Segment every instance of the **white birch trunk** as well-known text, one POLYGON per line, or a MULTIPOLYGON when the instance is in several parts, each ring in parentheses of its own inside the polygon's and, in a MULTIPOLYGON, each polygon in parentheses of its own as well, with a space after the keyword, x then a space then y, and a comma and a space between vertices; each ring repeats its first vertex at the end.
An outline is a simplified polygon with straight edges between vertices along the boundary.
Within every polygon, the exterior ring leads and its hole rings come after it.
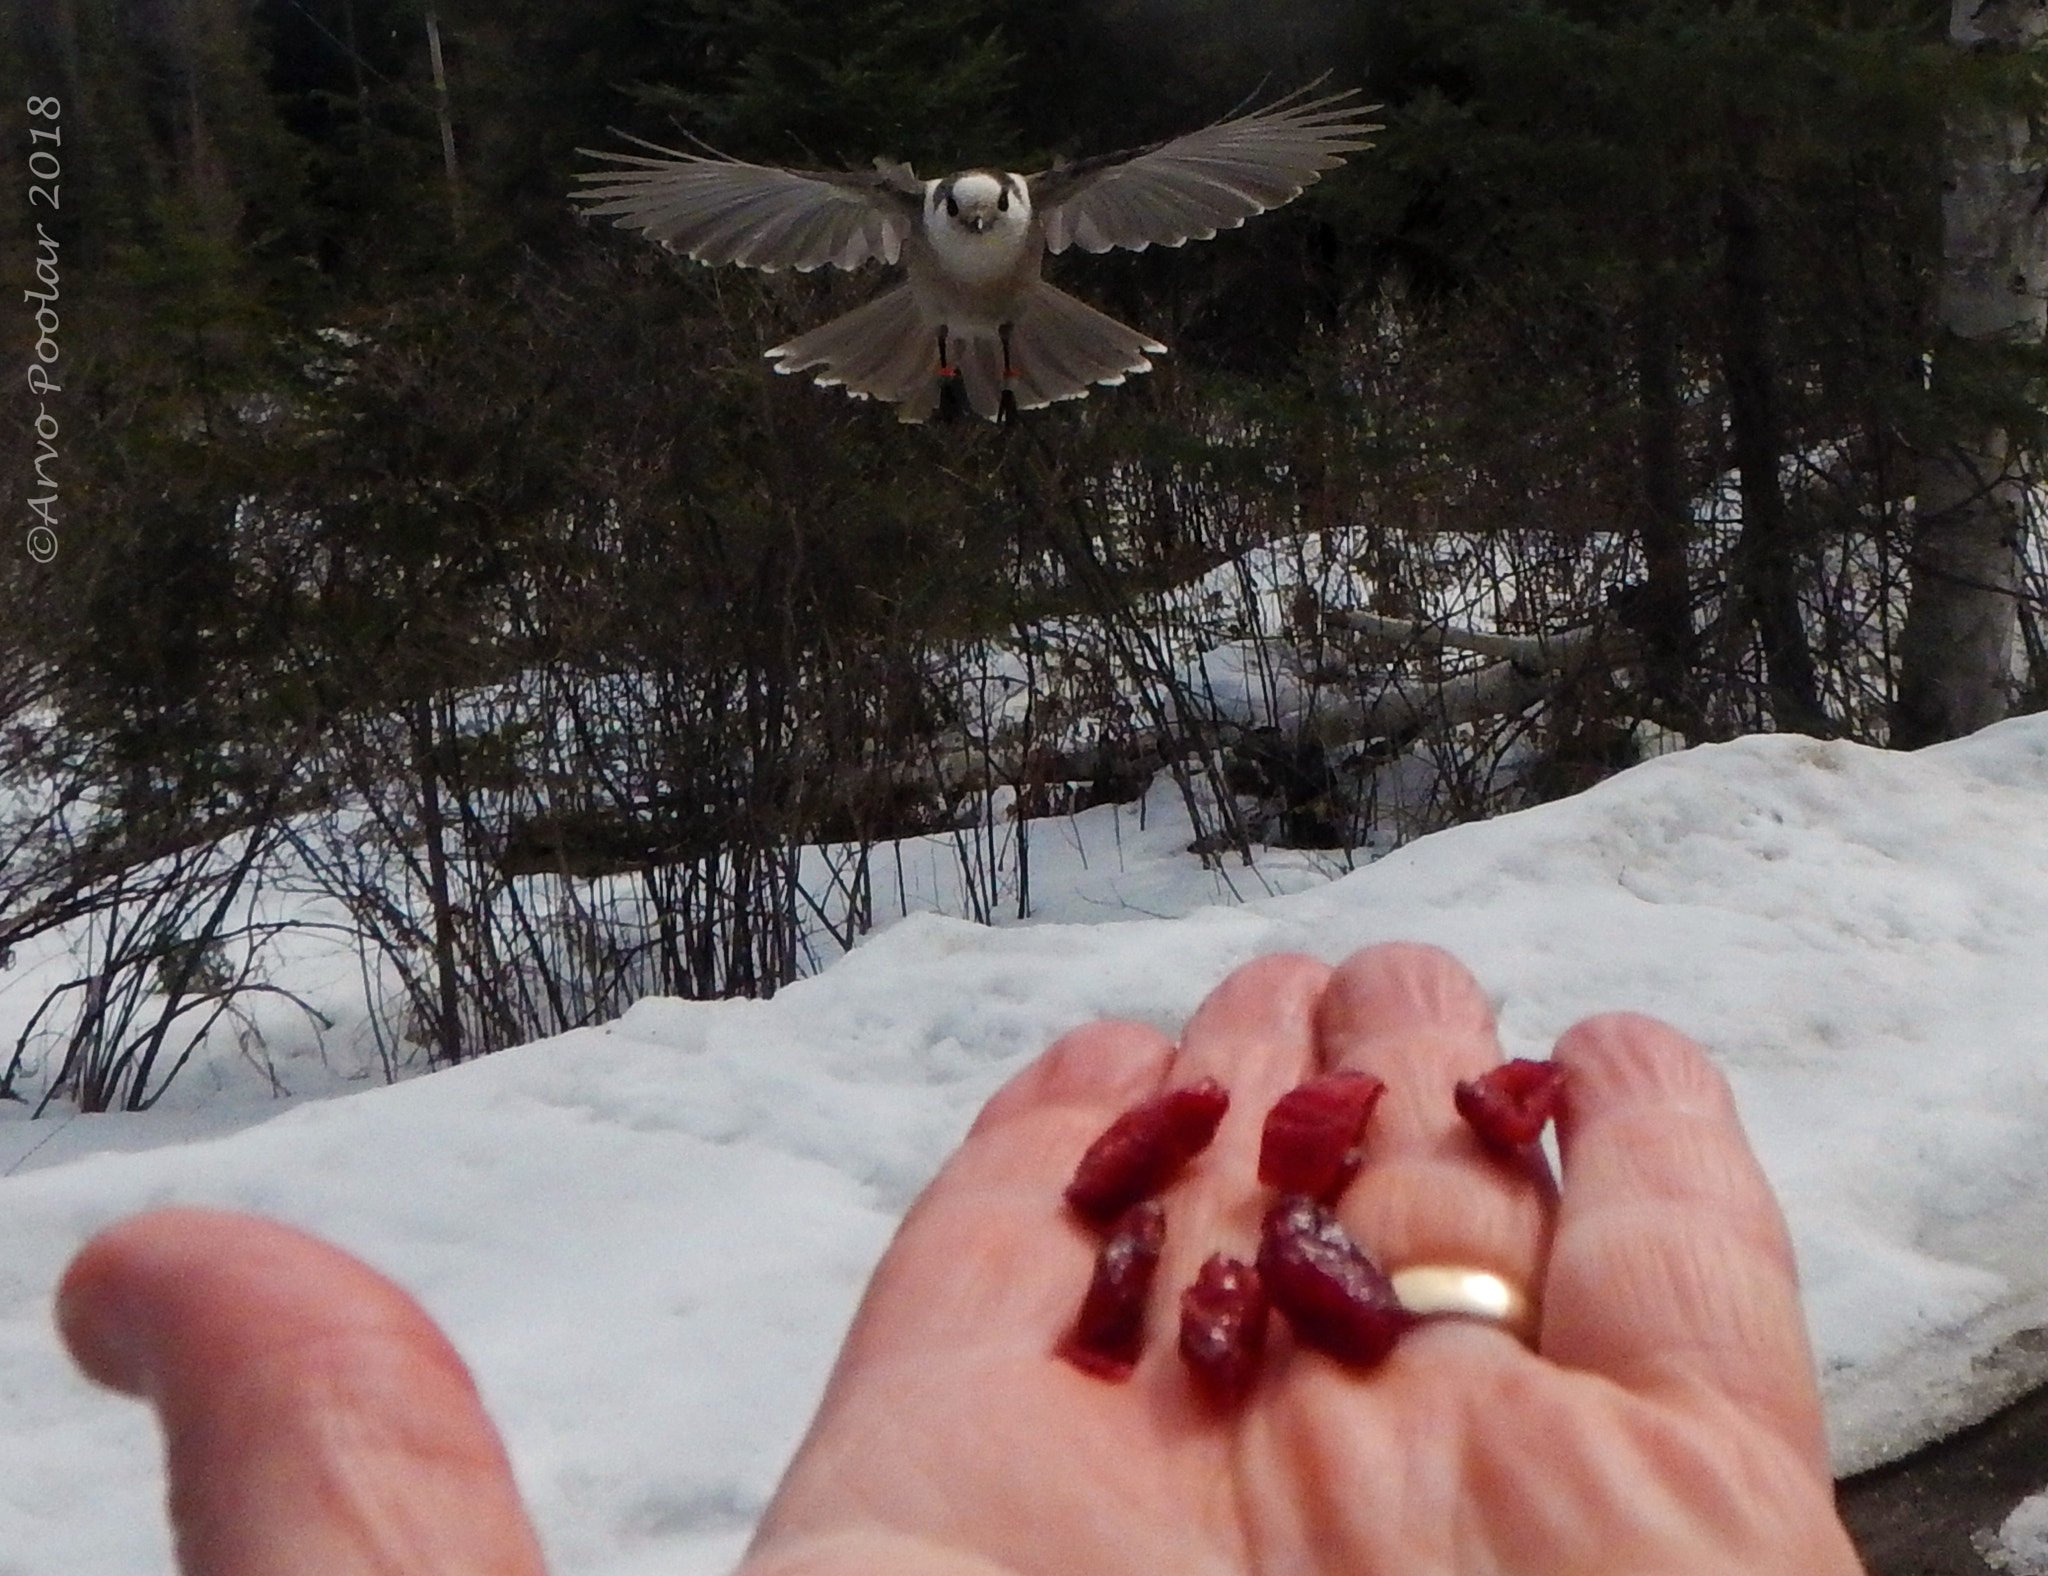
MULTIPOLYGON (((1900 686, 1891 742, 1906 749, 1970 733, 2004 717, 2012 694, 2012 654, 2024 512, 2015 456, 2007 431, 1989 423, 1961 434, 1946 450, 1923 455, 1917 495, 1911 595, 1901 643, 1900 686)), ((1948 128, 1948 178, 1943 204, 1943 264, 1938 305, 1940 325, 1954 339, 1979 344, 2039 344, 2048 321, 2048 205, 2043 202, 2048 156, 2041 131, 2023 114, 1991 111, 1960 115, 1948 128)), ((1954 0, 1950 40, 1960 50, 2032 49, 2048 34, 2048 0, 1954 0)), ((1939 355, 1933 364, 1937 389, 1944 373, 1939 355)))

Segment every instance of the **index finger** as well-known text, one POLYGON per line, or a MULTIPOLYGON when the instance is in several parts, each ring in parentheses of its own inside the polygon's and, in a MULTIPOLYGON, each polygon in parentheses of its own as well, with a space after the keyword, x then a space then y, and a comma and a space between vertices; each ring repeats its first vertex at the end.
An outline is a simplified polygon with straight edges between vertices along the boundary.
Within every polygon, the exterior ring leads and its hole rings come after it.
POLYGON ((1598 1372, 1641 1394, 1703 1388, 1731 1403, 1790 1445, 1824 1475, 1828 1463, 1817 1380, 1803 1318, 1791 1243, 1782 1214, 1741 1128, 1728 1084, 1699 1048, 1673 1028, 1646 1017, 1619 1013, 1582 1022, 1559 1040, 1553 1059, 1566 1069, 1567 1095, 1558 1123, 1564 1182, 1544 1291, 1543 1355, 1567 1366, 1598 1372))

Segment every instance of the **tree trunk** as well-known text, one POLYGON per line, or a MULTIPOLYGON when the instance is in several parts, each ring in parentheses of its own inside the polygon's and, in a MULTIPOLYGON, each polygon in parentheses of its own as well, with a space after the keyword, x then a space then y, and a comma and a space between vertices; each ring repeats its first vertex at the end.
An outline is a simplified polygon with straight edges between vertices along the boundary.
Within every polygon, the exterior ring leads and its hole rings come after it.
POLYGON ((444 171, 449 197, 452 231, 460 239, 464 229, 464 213, 461 178, 455 143, 449 91, 443 56, 441 37, 436 8, 430 1, 425 10, 425 23, 429 47, 430 63, 435 92, 435 106, 443 153, 444 171))
MULTIPOLYGON (((1965 417, 1953 442, 1922 455, 1916 501, 1912 585, 1900 647, 1900 678, 1890 742, 1909 749, 1970 733, 2004 717, 2011 697, 2015 599, 2019 580, 2022 488, 2009 435, 1991 417, 1965 417)), ((1943 264, 1937 313, 1948 350, 1933 359, 1936 391, 1955 385, 1944 363, 1967 357, 1970 346, 2037 345, 2048 322, 2048 213, 2041 202, 2045 165, 2043 138, 2024 113, 1972 108, 1948 126, 1948 180, 1943 205, 1943 264)), ((1950 32, 1952 45, 1975 51, 2028 48, 2048 33, 2048 0, 1954 0, 1950 32)))
POLYGON ((1687 551, 1688 507, 1681 460, 1683 410, 1674 305, 1675 281, 1670 263, 1650 257, 1641 263, 1641 312, 1637 326, 1636 355, 1638 415, 1638 528, 1646 576, 1633 625, 1644 640, 1646 685, 1663 723, 1693 740, 1703 727, 1692 675, 1693 654, 1692 597, 1687 551))
POLYGON ((456 917, 450 887, 445 818, 440 797, 440 760, 432 702, 422 699, 415 704, 411 721, 414 762, 421 793, 421 833, 425 846, 432 923, 436 990, 432 1027, 436 1048, 435 1060, 452 1065, 465 1059, 460 1006, 460 974, 457 964, 456 917))
POLYGON ((1738 146, 1737 164, 1722 192, 1725 310, 1723 369, 1743 519, 1734 555, 1743 617, 1756 628, 1763 657, 1772 721, 1782 731, 1816 733, 1828 731, 1798 598, 1798 565, 1780 475, 1784 447, 1769 346, 1763 238, 1749 151, 1738 146))

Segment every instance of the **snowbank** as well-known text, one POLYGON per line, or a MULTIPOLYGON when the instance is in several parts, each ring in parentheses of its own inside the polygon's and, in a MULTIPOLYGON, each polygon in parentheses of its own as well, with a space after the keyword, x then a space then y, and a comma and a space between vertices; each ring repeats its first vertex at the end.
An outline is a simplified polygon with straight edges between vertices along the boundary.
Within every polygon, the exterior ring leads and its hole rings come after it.
MULTIPOLYGON (((445 1325, 478 1374, 561 1575, 720 1572, 733 1560, 807 1419, 861 1286, 900 1214, 1001 1080, 1067 1028, 1112 1011, 1175 1028, 1227 971, 1262 952, 1297 949, 1331 959, 1381 939, 1422 938, 1457 951, 1495 994, 1508 1053, 1538 1054, 1577 1017, 1625 1006, 1664 1016, 1702 1040, 1721 1063, 1794 1227, 1840 1469, 1865 1467, 1987 1411, 2048 1362, 2048 881, 2048 719, 2024 719, 1912 757, 1794 738, 1757 738, 1655 760, 1577 799, 1431 837, 1322 887, 1175 918, 989 928, 915 915, 768 1003, 645 1001, 620 1020, 400 1086, 295 1106, 227 1138, 80 1157, 100 1118, 75 1123, 66 1161, 0 1180, 0 1517, 10 1530, 7 1576, 108 1576, 169 1567, 155 1435, 145 1410, 94 1391, 70 1371, 49 1324, 49 1293, 68 1256, 92 1230, 135 1209, 172 1200, 256 1209, 331 1237, 407 1285, 445 1325)), ((1137 879, 1170 912, 1174 890, 1213 893, 1214 878, 1163 847, 1137 879)))

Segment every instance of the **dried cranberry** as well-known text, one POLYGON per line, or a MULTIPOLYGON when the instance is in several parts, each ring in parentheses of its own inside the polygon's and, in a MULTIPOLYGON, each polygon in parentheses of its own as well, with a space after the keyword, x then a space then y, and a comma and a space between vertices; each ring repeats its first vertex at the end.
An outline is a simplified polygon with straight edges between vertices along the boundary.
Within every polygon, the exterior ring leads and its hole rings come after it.
POLYGON ((1099 1251, 1093 1275, 1074 1326, 1060 1344, 1059 1354, 1085 1371, 1113 1382, 1129 1377, 1142 1346, 1145 1307, 1165 1239, 1164 1209, 1154 1200, 1133 1205, 1116 1222, 1099 1251))
POLYGON ((1499 1149, 1515 1149, 1535 1141, 1560 1104, 1564 1087, 1564 1070, 1552 1062, 1516 1059, 1503 1062, 1476 1079, 1457 1084, 1454 1095, 1457 1110, 1485 1143, 1499 1149))
POLYGON ((1208 1146, 1229 1104, 1228 1092, 1211 1077, 1170 1091, 1122 1113, 1085 1152, 1065 1193, 1070 1206, 1083 1217, 1101 1226, 1114 1221, 1132 1205, 1159 1193, 1188 1161, 1208 1146))
POLYGON ((1268 1314, 1267 1296, 1257 1268, 1218 1252, 1204 1261, 1194 1283, 1182 1294, 1179 1348, 1196 1382, 1220 1402, 1234 1402, 1250 1389, 1263 1348, 1268 1314))
POLYGON ((1257 1266, 1268 1295, 1302 1341, 1352 1365, 1369 1366, 1382 1360, 1416 1317, 1400 1305, 1388 1277, 1350 1237, 1331 1210, 1305 1195, 1282 1197, 1265 1216, 1257 1266))
POLYGON ((1267 1116, 1263 1130, 1258 1176, 1261 1182, 1284 1193, 1298 1193, 1331 1202, 1360 1166, 1358 1147, 1366 1124, 1386 1085, 1378 1078, 1360 1071, 1338 1071, 1305 1082, 1282 1096, 1267 1116))

